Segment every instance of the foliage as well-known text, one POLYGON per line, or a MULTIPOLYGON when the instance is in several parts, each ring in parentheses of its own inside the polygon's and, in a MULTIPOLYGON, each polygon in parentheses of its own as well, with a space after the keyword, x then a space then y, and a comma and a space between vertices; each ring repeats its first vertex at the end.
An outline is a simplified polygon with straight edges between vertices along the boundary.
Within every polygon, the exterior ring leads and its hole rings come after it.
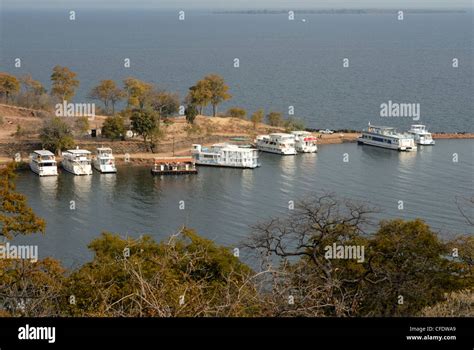
POLYGON ((267 121, 270 126, 279 127, 283 126, 284 122, 282 115, 280 112, 270 112, 266 117, 267 121))
POLYGON ((6 73, 0 72, 0 96, 4 98, 7 103, 11 100, 12 96, 16 94, 20 91, 20 83, 16 77, 12 75, 6 73))
POLYGON ((104 104, 105 109, 106 113, 110 113, 110 107, 112 115, 116 114, 115 113, 115 107, 116 103, 120 101, 125 97, 126 93, 118 87, 114 80, 102 80, 99 84, 92 89, 89 95, 89 98, 99 100, 104 104))
POLYGON ((53 72, 51 76, 52 85, 51 94, 56 97, 63 101, 67 101, 72 99, 75 94, 75 90, 79 85, 79 80, 76 79, 77 74, 72 71, 68 68, 57 65, 53 68, 53 72))
POLYGON ((305 125, 303 121, 293 118, 288 118, 284 123, 285 131, 288 132, 299 130, 305 130, 305 125))
POLYGON ((242 119, 246 119, 246 117, 247 113, 245 109, 237 107, 232 107, 234 108, 231 108, 227 111, 226 116, 233 118, 242 119))
POLYGON ((54 117, 46 122, 42 129, 41 128, 40 137, 43 148, 47 149, 55 153, 74 147, 74 141, 72 133, 69 126, 59 117, 54 117))
POLYGON ((127 96, 127 103, 128 107, 133 107, 141 109, 141 110, 145 108, 149 95, 153 88, 153 85, 140 80, 135 78, 129 77, 123 81, 124 85, 124 90, 127 96))
POLYGON ((227 248, 217 246, 211 241, 200 237, 191 230, 183 229, 179 234, 172 236, 168 242, 156 243, 148 236, 138 239, 123 239, 109 233, 105 233, 89 245, 95 256, 93 261, 85 265, 71 275, 69 290, 77 296, 78 303, 70 307, 69 311, 72 315, 89 316, 158 316, 162 317, 179 316, 247 316, 254 312, 257 294, 250 284, 245 284, 253 273, 247 266, 239 262, 227 248))
POLYGON ((190 124, 194 124, 195 118, 197 117, 198 113, 198 111, 195 105, 193 104, 188 104, 186 107, 185 111, 186 121, 190 124))
POLYGON ((90 128, 90 125, 88 117, 84 116, 80 117, 75 118, 74 124, 74 128, 78 133, 82 135, 88 132, 90 128))
POLYGON ((126 131, 125 126, 124 120, 121 116, 117 115, 118 116, 111 116, 107 117, 103 124, 102 129, 102 136, 108 138, 113 139, 111 140, 123 139, 126 131))
POLYGON ((264 118, 264 110, 262 109, 260 109, 253 113, 250 119, 252 121, 254 129, 257 129, 258 124, 262 122, 264 118))
POLYGON ((19 234, 24 235, 39 232, 44 233, 46 224, 44 220, 36 216, 31 208, 27 204, 27 198, 23 195, 14 191, 16 190, 14 181, 16 176, 15 171, 15 163, 11 163, 0 170, 0 218, 1 236, 10 239, 19 234))
POLYGON ((150 102, 151 107, 157 112, 160 118, 168 118, 176 114, 179 110, 180 104, 179 95, 175 93, 171 93, 166 91, 152 91, 149 96, 150 102))
POLYGON ((261 264, 270 264, 276 260, 279 264, 271 281, 277 294, 296 295, 295 307, 290 306, 279 299, 266 302, 280 315, 321 316, 406 316, 418 314, 423 308, 443 300, 443 294, 472 285, 472 274, 464 261, 454 261, 448 257, 448 244, 441 242, 422 220, 406 221, 401 220, 383 221, 375 234, 369 237, 365 232, 373 209, 347 200, 339 201, 332 195, 325 195, 312 200, 302 201, 287 218, 276 218, 256 226, 249 246, 260 252, 262 257, 268 257, 261 264), (325 257, 325 249, 334 244, 345 246, 364 247, 365 256, 360 263, 353 259, 330 259, 325 257))
POLYGON ((421 311, 420 315, 424 317, 474 317, 474 293, 470 290, 463 290, 458 292, 453 292, 447 295, 446 300, 438 303, 431 307, 426 307, 421 311))
POLYGON ((143 140, 146 147, 150 147, 150 150, 153 150, 153 145, 154 141, 159 134, 159 124, 157 120, 156 112, 149 110, 134 110, 132 113, 130 120, 131 120, 132 131, 143 137, 143 140))
POLYGON ((219 104, 225 101, 230 99, 232 96, 228 93, 229 87, 225 84, 224 79, 220 76, 216 74, 209 74, 203 80, 207 82, 207 86, 210 92, 210 102, 212 106, 213 112, 213 116, 215 117, 217 113, 217 108, 219 104))

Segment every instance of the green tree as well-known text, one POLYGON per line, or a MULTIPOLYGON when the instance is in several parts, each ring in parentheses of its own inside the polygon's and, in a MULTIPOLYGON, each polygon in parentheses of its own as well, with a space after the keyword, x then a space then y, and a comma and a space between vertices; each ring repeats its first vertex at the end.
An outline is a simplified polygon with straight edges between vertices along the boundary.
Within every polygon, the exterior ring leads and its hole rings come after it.
POLYGON ((75 90, 79 85, 79 80, 76 79, 77 74, 68 68, 57 65, 53 68, 53 72, 51 76, 52 85, 51 94, 56 97, 63 101, 67 101, 72 99, 75 94, 75 90))
POLYGON ((41 129, 40 136, 43 148, 47 149, 55 153, 64 150, 74 147, 74 138, 69 126, 59 117, 54 117, 45 123, 44 127, 41 129))
POLYGON ((468 254, 460 261, 451 258, 447 243, 440 241, 435 233, 421 220, 407 221, 400 220, 382 221, 376 234, 368 235, 366 231, 374 210, 363 204, 337 198, 330 194, 302 201, 286 218, 275 218, 256 226, 249 246, 261 253, 266 265, 277 264, 272 286, 273 292, 266 303, 275 305, 273 311, 278 315, 308 316, 415 316, 424 308, 444 300, 444 294, 472 286, 472 272, 466 263, 468 254), (334 247, 350 248, 351 256, 326 255, 334 247), (279 297, 291 293, 295 296, 296 304, 290 307, 279 297), (363 258, 355 253, 355 249, 364 250, 363 258))
POLYGON ((207 85, 210 92, 210 102, 212 106, 213 110, 213 116, 215 117, 217 113, 217 108, 219 104, 225 101, 230 99, 232 96, 228 93, 229 87, 225 84, 224 79, 220 76, 216 74, 210 74, 203 79, 207 81, 207 85))
POLYGON ((144 109, 149 98, 151 92, 153 88, 153 85, 132 77, 129 77, 123 81, 124 85, 124 90, 127 96, 127 103, 128 107, 136 107, 134 108, 144 109))
POLYGON ((16 163, 11 163, 0 170, 0 220, 1 236, 9 240, 19 234, 23 235, 40 232, 44 234, 46 225, 45 221, 37 216, 28 205, 26 196, 16 192, 15 180, 16 176, 15 171, 16 163))
POLYGON ((209 81, 205 80, 200 80, 195 85, 190 87, 188 95, 186 100, 188 104, 191 104, 199 107, 199 115, 203 115, 204 108, 211 102, 212 94, 211 89, 210 91, 209 81))
POLYGON ((284 121, 283 120, 282 114, 279 112, 270 112, 266 117, 268 124, 275 127, 279 127, 283 126, 284 121))
POLYGON ((252 114, 251 118, 250 118, 253 124, 254 129, 257 129, 258 125, 258 124, 262 122, 264 118, 264 110, 262 109, 260 109, 258 110, 252 114))
POLYGON ((81 135, 82 135, 86 134, 89 130, 90 129, 90 125, 88 117, 84 116, 80 117, 75 118, 74 125, 75 130, 81 135))
POLYGON ((107 117, 103 124, 102 129, 102 135, 107 138, 109 138, 113 140, 119 139, 123 139, 126 131, 125 129, 125 125, 124 120, 121 116, 110 116, 108 117, 107 117))
POLYGON ((251 269, 237 259, 229 248, 216 246, 214 242, 198 236, 193 230, 185 229, 166 242, 156 243, 148 236, 138 239, 124 239, 106 232, 88 246, 94 253, 93 261, 86 264, 72 274, 70 280, 70 291, 64 294, 76 296, 76 305, 69 305, 69 314, 79 316, 121 316, 160 317, 183 316, 252 316, 258 314, 258 294, 250 278, 253 274, 251 269))
POLYGON ((188 104, 185 110, 186 121, 190 124, 194 124, 195 119, 198 114, 198 111, 195 105, 193 104, 188 104))
POLYGON ((285 130, 288 132, 299 130, 305 130, 305 125, 303 121, 290 117, 292 118, 287 119, 284 123, 285 130))
POLYGON ((379 229, 370 242, 368 250, 372 254, 369 258, 370 266, 366 277, 368 281, 375 279, 380 280, 376 288, 368 284, 364 290, 365 296, 360 309, 366 309, 369 315, 390 316, 408 316, 418 314, 423 308, 444 300, 444 294, 455 290, 462 289, 468 280, 464 278, 469 272, 464 265, 448 258, 450 252, 447 244, 440 241, 435 232, 431 231, 428 225, 421 220, 407 221, 398 219, 389 221, 382 221, 379 229))
POLYGON ((179 95, 176 93, 172 93, 165 91, 152 91, 149 97, 150 99, 150 104, 153 109, 157 112, 160 118, 169 118, 175 114, 179 111, 180 103, 179 95))
POLYGON ((156 112, 148 110, 134 110, 132 113, 130 120, 131 120, 132 131, 143 137, 145 147, 150 147, 151 151, 153 146, 149 142, 153 143, 152 139, 156 137, 159 127, 157 120, 156 112))
POLYGON ((106 112, 109 113, 111 108, 112 115, 116 114, 115 113, 115 107, 116 103, 123 99, 126 95, 124 91, 119 88, 116 83, 112 80, 102 80, 99 84, 92 89, 89 95, 89 98, 101 101, 104 105, 106 112))
POLYGON ((229 108, 226 114, 228 117, 240 119, 246 119, 246 117, 247 113, 245 109, 237 107, 229 108))
POLYGON ((46 90, 40 82, 35 80, 30 75, 26 75, 22 77, 21 76, 20 81, 23 88, 23 102, 18 101, 20 105, 21 104, 26 105, 26 107, 41 107, 41 98, 46 94, 46 90))
POLYGON ((7 104, 11 99, 13 95, 17 94, 20 90, 20 83, 16 77, 12 75, 6 73, 0 72, 0 96, 2 96, 5 100, 7 104))

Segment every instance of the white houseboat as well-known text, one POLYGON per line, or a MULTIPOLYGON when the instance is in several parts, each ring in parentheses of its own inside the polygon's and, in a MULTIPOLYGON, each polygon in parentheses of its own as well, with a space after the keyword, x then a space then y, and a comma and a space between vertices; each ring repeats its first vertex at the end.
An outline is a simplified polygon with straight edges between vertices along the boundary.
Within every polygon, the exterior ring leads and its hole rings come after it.
POLYGON ((311 132, 303 131, 293 131, 291 134, 295 136, 295 147, 297 152, 308 153, 313 153, 317 152, 317 143, 316 145, 317 138, 310 133, 311 132))
POLYGON ((415 142, 413 136, 408 134, 402 134, 397 132, 395 128, 391 127, 378 126, 374 126, 369 124, 368 129, 362 133, 362 134, 357 140, 359 144, 363 144, 385 148, 401 151, 415 151, 417 150, 415 142))
POLYGON ((226 143, 212 145, 209 149, 198 144, 193 144, 192 155, 197 165, 219 166, 224 167, 247 168, 255 168, 259 166, 258 159, 258 150, 250 147, 243 147, 226 143))
POLYGON ((415 142, 420 145, 433 145, 436 143, 435 142, 432 138, 432 137, 431 133, 426 130, 426 126, 424 125, 411 125, 411 129, 407 132, 415 137, 414 138, 415 142))
POLYGON ((91 152, 87 150, 76 149, 74 150, 69 150, 63 153, 63 158, 62 165, 65 170, 73 174, 78 175, 92 175, 91 156, 91 152))
POLYGON ((112 153, 112 149, 107 147, 101 147, 96 149, 96 154, 93 160, 93 167, 98 171, 102 173, 116 173, 117 171, 115 164, 115 159, 112 153))
POLYGON ((258 149, 264 152, 274 153, 282 155, 293 155, 297 154, 295 147, 295 136, 291 134, 283 133, 274 133, 267 135, 258 135, 255 142, 258 149))
POLYGON ((58 174, 57 168, 57 164, 55 156, 52 152, 45 150, 36 150, 30 154, 30 159, 29 166, 32 171, 40 176, 57 176, 58 174))

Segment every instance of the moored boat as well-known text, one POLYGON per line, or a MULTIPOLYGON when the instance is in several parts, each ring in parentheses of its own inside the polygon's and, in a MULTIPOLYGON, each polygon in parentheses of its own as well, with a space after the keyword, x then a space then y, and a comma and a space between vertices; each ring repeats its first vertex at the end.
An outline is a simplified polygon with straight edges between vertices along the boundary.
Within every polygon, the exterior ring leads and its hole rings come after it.
POLYGON ((211 148, 203 147, 198 144, 193 144, 192 155, 197 165, 218 166, 223 167, 246 168, 255 168, 259 166, 258 159, 258 150, 250 147, 246 147, 225 143, 211 145, 211 148))
POLYGON ((297 154, 295 147, 295 136, 291 134, 283 133, 274 133, 267 135, 261 135, 257 136, 255 143, 258 150, 265 152, 273 153, 283 155, 293 155, 297 154))
POLYGON ((297 152, 306 153, 312 153, 317 152, 317 143, 316 145, 317 138, 307 131, 293 131, 291 134, 295 136, 295 147, 297 152))
POLYGON ((425 125, 417 124, 419 125, 411 125, 411 127, 408 133, 413 135, 414 137, 415 142, 420 145, 433 145, 436 143, 435 142, 432 138, 432 133, 428 132, 425 125))
POLYGON ((197 174, 197 170, 196 168, 194 159, 190 157, 165 157, 161 158, 155 158, 153 167, 151 171, 153 175, 174 175, 193 174, 197 174))
POLYGON ((107 147, 101 147, 96 149, 96 154, 92 163, 94 168, 98 171, 102 173, 116 173, 117 171, 115 164, 115 158, 112 153, 112 149, 107 147))
POLYGON ((30 155, 30 159, 29 166, 32 171, 40 176, 57 176, 58 174, 57 167, 57 163, 55 157, 53 153, 47 150, 34 150, 30 155))
POLYGON ((362 134, 357 140, 359 144, 363 144, 401 151, 417 151, 416 145, 414 139, 412 135, 406 134, 398 133, 395 128, 391 127, 381 126, 374 126, 369 123, 368 129, 362 133, 362 134))
POLYGON ((63 152, 63 156, 62 165, 65 170, 75 175, 92 175, 91 156, 91 152, 87 150, 75 149, 74 150, 70 150, 63 152))

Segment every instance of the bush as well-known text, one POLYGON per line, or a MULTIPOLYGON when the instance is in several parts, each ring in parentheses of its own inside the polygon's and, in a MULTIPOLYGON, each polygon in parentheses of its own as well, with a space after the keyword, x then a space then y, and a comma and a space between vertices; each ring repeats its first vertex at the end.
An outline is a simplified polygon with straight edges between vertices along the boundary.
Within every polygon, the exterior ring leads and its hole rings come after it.
POLYGON ((234 108, 231 108, 227 111, 225 116, 232 118, 234 118, 246 120, 247 113, 245 109, 237 107, 232 107, 234 108))
POLYGON ((112 117, 111 116, 107 117, 103 124, 102 129, 102 136, 114 140, 119 139, 123 139, 125 134, 125 128, 124 119, 120 116, 116 116, 112 117))

